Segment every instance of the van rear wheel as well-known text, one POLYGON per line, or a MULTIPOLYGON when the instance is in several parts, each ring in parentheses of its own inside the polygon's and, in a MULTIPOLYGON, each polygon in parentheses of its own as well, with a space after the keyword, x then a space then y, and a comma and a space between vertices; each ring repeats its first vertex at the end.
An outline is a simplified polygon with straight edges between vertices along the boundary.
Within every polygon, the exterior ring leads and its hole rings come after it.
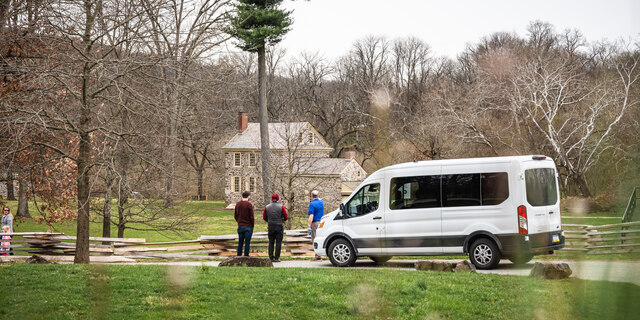
POLYGON ((390 256, 369 256, 370 259, 376 263, 379 264, 389 261, 392 257, 390 256))
POLYGON ((495 268, 498 264, 501 258, 501 254, 496 245, 492 240, 486 238, 482 238, 477 240, 473 243, 469 249, 469 257, 471 262, 475 265, 477 269, 491 269, 495 268))
POLYGON ((335 240, 330 244, 329 249, 328 255, 331 262, 334 266, 339 267, 348 267, 352 266, 355 262, 357 257, 354 249, 350 242, 344 239, 340 238, 335 240))

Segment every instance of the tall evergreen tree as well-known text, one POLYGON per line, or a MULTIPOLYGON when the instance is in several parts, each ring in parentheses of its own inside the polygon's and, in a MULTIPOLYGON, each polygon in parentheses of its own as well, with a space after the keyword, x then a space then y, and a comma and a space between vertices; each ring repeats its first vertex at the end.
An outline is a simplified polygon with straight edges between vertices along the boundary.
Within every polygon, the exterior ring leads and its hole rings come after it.
POLYGON ((268 192, 271 188, 271 165, 269 149, 268 116, 266 89, 266 76, 265 47, 279 42, 290 29, 292 23, 291 12, 279 9, 282 0, 238 0, 236 5, 237 9, 236 13, 231 19, 231 28, 229 33, 239 40, 238 47, 245 51, 258 53, 259 108, 260 122, 262 171, 264 204, 269 203, 268 192))

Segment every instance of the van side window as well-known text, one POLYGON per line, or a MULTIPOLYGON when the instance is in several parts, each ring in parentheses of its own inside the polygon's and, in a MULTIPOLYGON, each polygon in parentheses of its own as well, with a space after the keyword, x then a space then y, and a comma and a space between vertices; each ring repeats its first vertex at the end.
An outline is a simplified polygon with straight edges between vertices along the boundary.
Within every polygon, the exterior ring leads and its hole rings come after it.
POLYGON ((442 175, 443 203, 443 207, 475 206, 481 206, 480 174, 455 174, 453 175, 442 175))
POLYGON ((436 208, 441 206, 440 199, 440 176, 415 176, 413 177, 400 177, 391 179, 390 209, 395 210, 402 209, 425 208, 436 208))
POLYGON ((509 196, 508 176, 506 172, 499 172, 497 173, 483 173, 481 176, 482 204, 483 206, 490 205, 497 205, 505 201, 509 196))
POLYGON ((345 212, 346 217, 355 217, 365 215, 372 212, 376 211, 378 207, 380 190, 380 184, 375 183, 365 186, 358 191, 346 205, 345 212))

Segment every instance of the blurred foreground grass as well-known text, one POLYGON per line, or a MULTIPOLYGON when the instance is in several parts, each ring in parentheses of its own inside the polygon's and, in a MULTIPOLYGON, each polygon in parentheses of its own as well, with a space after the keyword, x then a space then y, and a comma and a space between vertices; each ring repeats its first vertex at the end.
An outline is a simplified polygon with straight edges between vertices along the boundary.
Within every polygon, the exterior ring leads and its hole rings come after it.
POLYGON ((235 268, 122 265, 118 266, 56 265, 36 265, 15 264, 0 266, 0 282, 6 293, 3 304, 8 308, 0 308, 0 316, 21 319, 153 319, 157 318, 202 319, 361 319, 369 318, 394 319, 630 319, 640 314, 640 287, 630 284, 575 279, 555 280, 540 280, 527 277, 486 274, 461 274, 396 270, 235 268))

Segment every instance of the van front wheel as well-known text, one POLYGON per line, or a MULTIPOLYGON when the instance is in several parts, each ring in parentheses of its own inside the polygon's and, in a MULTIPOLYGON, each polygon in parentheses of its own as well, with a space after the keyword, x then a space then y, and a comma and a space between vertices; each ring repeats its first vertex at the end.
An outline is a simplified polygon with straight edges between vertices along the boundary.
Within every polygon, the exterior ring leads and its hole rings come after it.
POLYGON ((475 241, 471 246, 469 250, 469 257, 471 262, 475 265, 477 269, 491 269, 495 268, 498 264, 500 260, 501 256, 500 252, 494 242, 486 238, 482 238, 475 241))
POLYGON ((357 257, 354 249, 352 245, 346 240, 342 238, 335 240, 330 244, 329 249, 328 255, 332 264, 337 267, 347 267, 352 266, 355 262, 357 257))

